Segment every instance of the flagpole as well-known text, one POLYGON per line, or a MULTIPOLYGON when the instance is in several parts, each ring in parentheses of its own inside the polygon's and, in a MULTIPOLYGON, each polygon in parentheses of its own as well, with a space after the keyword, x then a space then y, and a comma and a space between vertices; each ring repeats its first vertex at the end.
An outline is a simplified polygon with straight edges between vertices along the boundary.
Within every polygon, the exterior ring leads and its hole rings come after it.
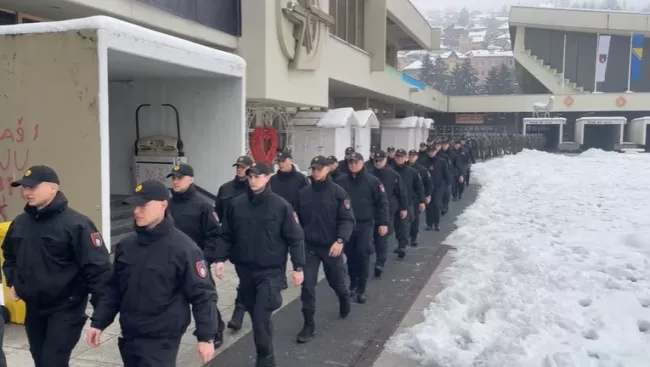
POLYGON ((597 41, 596 54, 595 67, 594 80, 594 84, 593 93, 596 93, 597 91, 597 73, 599 58, 599 53, 600 37, 600 33, 597 33, 597 41))
POLYGON ((567 37, 565 33, 564 37, 563 46, 563 51, 562 70, 562 93, 564 93, 565 84, 566 74, 566 47, 567 37))
POLYGON ((631 68, 632 64, 633 42, 633 38, 634 34, 632 31, 630 34, 630 46, 629 53, 628 72, 628 77, 627 92, 631 91, 631 68))

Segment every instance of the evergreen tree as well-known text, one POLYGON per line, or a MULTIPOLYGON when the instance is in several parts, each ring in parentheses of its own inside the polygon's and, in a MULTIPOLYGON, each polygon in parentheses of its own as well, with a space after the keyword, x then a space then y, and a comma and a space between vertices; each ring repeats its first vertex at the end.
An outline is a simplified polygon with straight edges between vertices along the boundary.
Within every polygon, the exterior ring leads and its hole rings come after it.
POLYGON ((433 88, 435 84, 435 75, 434 70, 435 64, 430 54, 426 53, 422 58, 421 63, 421 67, 419 79, 420 81, 433 88))
POLYGON ((444 92, 446 92, 449 78, 444 60, 438 57, 434 61, 429 55, 425 55, 422 61, 422 68, 420 74, 420 81, 437 90, 444 92))
POLYGON ((513 77, 512 70, 505 64, 503 64, 499 67, 496 66, 489 70, 488 76, 482 86, 482 93, 490 95, 504 95, 513 94, 516 92, 517 86, 513 77))
POLYGON ((478 92, 477 84, 478 80, 475 69, 468 60, 455 68, 451 74, 448 91, 449 95, 476 95, 478 92))
POLYGON ((457 24, 461 26, 466 27, 469 25, 470 21, 470 14, 467 8, 463 7, 458 15, 458 17, 457 24))

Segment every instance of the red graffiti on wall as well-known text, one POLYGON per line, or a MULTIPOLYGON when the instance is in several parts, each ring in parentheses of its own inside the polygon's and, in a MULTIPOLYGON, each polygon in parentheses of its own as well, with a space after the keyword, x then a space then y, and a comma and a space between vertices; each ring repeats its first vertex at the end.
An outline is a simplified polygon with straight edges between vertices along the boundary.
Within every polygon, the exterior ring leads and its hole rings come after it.
POLYGON ((9 220, 10 197, 22 195, 21 189, 11 187, 11 182, 21 177, 29 165, 30 146, 39 139, 39 123, 29 125, 25 123, 23 116, 16 119, 16 125, 11 127, 5 127, 0 136, 0 219, 4 221, 9 220))

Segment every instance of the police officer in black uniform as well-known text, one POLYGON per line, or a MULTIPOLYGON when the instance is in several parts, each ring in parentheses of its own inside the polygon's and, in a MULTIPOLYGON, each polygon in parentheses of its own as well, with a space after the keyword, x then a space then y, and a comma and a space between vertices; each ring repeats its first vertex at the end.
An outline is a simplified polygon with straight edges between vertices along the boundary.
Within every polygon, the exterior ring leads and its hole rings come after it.
POLYGON ((452 181, 452 176, 446 160, 436 155, 441 149, 441 144, 437 143, 428 148, 428 154, 427 158, 421 161, 429 172, 433 186, 430 202, 426 205, 426 230, 434 229, 439 232, 439 225, 441 217, 442 205, 442 199, 445 191, 452 181))
POLYGON ((351 200, 351 205, 355 213, 356 225, 349 243, 344 248, 347 259, 348 273, 350 280, 350 289, 351 297, 356 297, 358 303, 365 303, 367 299, 366 292, 366 284, 368 279, 370 255, 374 252, 373 239, 373 232, 378 229, 380 236, 385 236, 388 232, 389 219, 388 215, 389 211, 385 189, 381 181, 364 170, 364 157, 359 153, 354 153, 348 161, 348 165, 350 174, 338 178, 335 182, 345 189, 351 200))
POLYGON ((315 295, 319 269, 322 261, 325 275, 329 285, 335 292, 339 300, 339 314, 341 318, 346 318, 350 311, 350 302, 349 291, 346 285, 346 266, 342 255, 344 245, 349 242, 355 224, 355 220, 348 195, 345 190, 331 180, 329 175, 328 160, 323 156, 317 156, 312 159, 310 166, 312 173, 312 185, 304 188, 300 191, 299 204, 297 213, 305 234, 306 262, 304 270, 305 277, 301 291, 302 311, 304 319, 304 326, 297 336, 297 342, 302 343, 310 341, 315 334, 315 295))
POLYGON ((467 136, 463 136, 460 141, 462 147, 466 149, 469 155, 470 160, 470 164, 468 166, 465 177, 464 181, 466 186, 469 186, 469 183, 471 175, 471 165, 476 163, 476 156, 475 147, 472 139, 468 138, 467 136))
MULTIPOLYGON (((215 255, 218 244, 220 232, 217 216, 212 206, 198 195, 194 182, 194 170, 189 164, 175 165, 167 178, 172 178, 172 198, 169 202, 169 211, 177 228, 189 236, 199 247, 203 251, 205 260, 209 266, 215 262, 215 255)), ((225 325, 217 307, 218 332, 214 340, 215 348, 219 348, 223 342, 223 332, 225 325)), ((210 277, 210 281, 214 283, 214 279, 210 277)))
POLYGON ((256 367, 275 367, 275 360, 273 352, 271 314, 282 305, 281 285, 282 276, 287 260, 287 253, 291 254, 294 283, 298 286, 302 284, 305 259, 304 234, 297 215, 289 203, 273 192, 268 184, 270 177, 270 168, 263 162, 254 162, 246 172, 249 180, 249 189, 246 195, 242 195, 233 200, 229 209, 222 221, 222 237, 225 245, 219 248, 216 267, 216 276, 222 276, 224 271, 224 261, 229 260, 233 263, 240 280, 239 291, 246 310, 250 313, 253 326, 253 332, 257 355, 256 367))
POLYGON ((456 141, 454 144, 454 158, 456 170, 454 177, 455 184, 454 189, 452 196, 458 200, 462 199, 462 196, 464 192, 465 185, 464 181, 468 171, 471 160, 469 152, 462 146, 460 141, 456 141))
MULTIPOLYGON (((271 177, 270 184, 272 191, 290 203, 295 211, 297 210, 297 203, 300 190, 304 187, 310 184, 309 179, 303 174, 297 170, 293 164, 292 154, 288 151, 282 151, 277 154, 276 158, 279 168, 277 172, 271 177)), ((288 284, 286 276, 286 267, 282 280, 282 288, 284 289, 288 288, 288 284)))
POLYGON ((379 151, 375 154, 374 167, 368 171, 380 180, 384 186, 389 204, 389 229, 387 235, 381 236, 378 231, 374 231, 374 245, 376 256, 376 261, 374 267, 374 273, 375 277, 381 276, 386 261, 389 238, 393 231, 401 233, 401 237, 406 238, 407 229, 405 225, 408 212, 408 192, 400 175, 387 165, 387 154, 383 151, 379 151))
MULTIPOLYGON (((409 158, 408 165, 416 169, 422 181, 425 198, 425 205, 430 203, 431 199, 431 195, 433 188, 431 177, 427 169, 417 163, 420 156, 418 150, 411 150, 409 153, 409 158)), ((410 236, 411 246, 416 247, 417 245, 417 238, 419 233, 420 221, 420 211, 414 209, 414 217, 410 227, 410 236)))
POLYGON ((375 146, 371 146, 370 153, 368 160, 364 163, 364 166, 367 171, 370 171, 374 169, 375 162, 375 158, 377 151, 377 147, 375 146))
POLYGON ((395 157, 396 151, 395 147, 391 146, 390 145, 387 149, 387 163, 390 167, 394 167, 395 165, 395 157))
MULTIPOLYGON (((449 168, 453 175, 455 167, 454 168, 453 153, 450 149, 450 140, 446 139, 441 142, 441 148, 436 155, 436 156, 441 158, 447 161, 449 168)), ((444 191, 443 194, 441 215, 443 216, 447 213, 452 191, 453 184, 453 180, 444 191)))
POLYGON ((355 154, 355 149, 352 147, 347 147, 345 150, 345 155, 344 159, 338 162, 338 168, 340 173, 343 174, 349 174, 348 160, 355 154))
MULTIPOLYGON (((217 198, 215 202, 215 210, 219 218, 223 218, 233 199, 240 195, 245 194, 248 190, 248 180, 246 175, 246 171, 253 162, 252 158, 246 155, 238 157, 233 165, 236 169, 236 175, 234 179, 222 185, 219 189, 217 194, 217 198)), ((227 328, 237 331, 241 329, 245 312, 245 308, 241 300, 239 291, 235 300, 235 305, 231 319, 227 324, 227 328)))
POLYGON ((181 339, 191 322, 190 307, 195 320, 198 354, 205 363, 214 356, 213 338, 217 333, 217 295, 209 276, 210 271, 202 251, 190 237, 174 226, 174 221, 168 213, 169 190, 160 181, 148 180, 136 186, 133 194, 125 201, 132 206, 135 222, 135 232, 120 241, 116 246, 112 275, 105 287, 103 295, 93 314, 88 336, 88 344, 92 347, 99 347, 101 333, 113 322, 116 315, 120 314, 121 336, 117 343, 125 367, 141 367, 150 366, 175 367, 181 339))
POLYGON ((409 207, 408 222, 404 227, 408 230, 403 233, 396 232, 396 236, 398 241, 398 247, 395 251, 400 259, 405 257, 405 247, 409 244, 410 236, 410 228, 417 215, 425 210, 425 201, 426 199, 422 180, 417 170, 407 164, 407 152, 403 149, 397 149, 395 156, 395 165, 393 168, 401 177, 408 191, 409 199, 409 207))
POLYGON ((22 186, 22 193, 27 202, 23 212, 11 222, 2 247, 5 262, 3 268, 11 295, 14 300, 22 299, 26 305, 25 327, 32 357, 36 367, 67 367, 73 349, 78 342, 87 318, 85 312, 88 301, 88 293, 92 295, 91 303, 95 306, 104 290, 104 285, 110 274, 110 263, 109 254, 102 238, 95 225, 89 218, 69 207, 67 199, 59 189, 59 179, 55 171, 50 167, 39 165, 25 171, 22 179, 11 183, 12 187, 22 186))
POLYGON ((338 160, 335 155, 331 155, 327 157, 330 177, 335 181, 338 177, 342 175, 342 174, 339 169, 339 165, 338 160))

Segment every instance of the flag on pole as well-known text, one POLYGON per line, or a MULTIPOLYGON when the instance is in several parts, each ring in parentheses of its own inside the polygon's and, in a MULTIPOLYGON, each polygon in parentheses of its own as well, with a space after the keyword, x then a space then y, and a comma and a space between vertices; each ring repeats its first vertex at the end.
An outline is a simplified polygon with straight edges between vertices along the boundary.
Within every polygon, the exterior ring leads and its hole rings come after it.
POLYGON ((630 68, 630 72, 629 79, 632 81, 638 81, 641 79, 641 75, 643 55, 644 40, 645 38, 643 34, 633 34, 631 37, 631 45, 630 68))
POLYGON ((605 80, 608 58, 611 36, 609 35, 598 35, 598 43, 596 64, 595 73, 595 82, 604 82, 605 80))

